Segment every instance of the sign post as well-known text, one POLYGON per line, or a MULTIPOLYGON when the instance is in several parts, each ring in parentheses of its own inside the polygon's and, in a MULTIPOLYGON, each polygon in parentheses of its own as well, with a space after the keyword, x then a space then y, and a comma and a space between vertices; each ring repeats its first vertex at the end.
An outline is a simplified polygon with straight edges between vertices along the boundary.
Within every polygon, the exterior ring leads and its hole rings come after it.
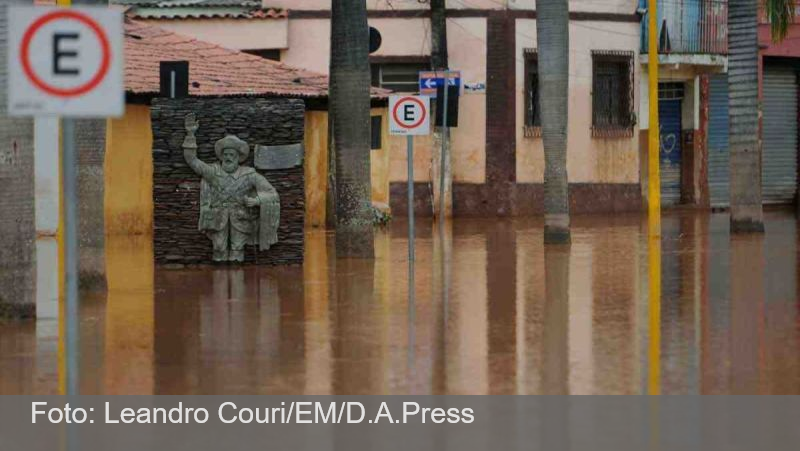
POLYGON ((444 76, 445 83, 443 85, 443 103, 441 143, 441 149, 439 175, 439 216, 435 219, 439 220, 440 229, 442 238, 444 237, 445 195, 445 183, 446 179, 445 175, 446 169, 446 155, 448 136, 448 98, 450 75, 449 71, 445 71, 444 76))
MULTIPOLYGON (((441 123, 442 129, 440 170, 439 203, 439 214, 435 216, 438 221, 444 219, 445 205, 445 175, 447 156, 448 126, 448 108, 449 110, 448 99, 449 93, 451 87, 455 87, 457 92, 460 92, 462 83, 460 71, 454 71, 449 70, 429 71, 424 71, 419 73, 419 85, 420 93, 434 98, 438 98, 438 90, 442 89, 442 102, 441 123)), ((439 112, 437 111, 436 125, 439 125, 439 112)))
POLYGON ((77 395, 79 391, 79 360, 78 356, 79 344, 78 266, 78 235, 77 226, 78 222, 77 175, 77 159, 74 118, 63 118, 61 122, 62 126, 63 157, 62 162, 62 179, 64 198, 64 236, 65 292, 66 368, 66 385, 67 395, 77 395))
POLYGON ((65 8, 23 6, 9 8, 8 21, 8 113, 12 116, 62 116, 63 149, 62 172, 64 195, 65 300, 66 348, 66 395, 77 395, 79 390, 78 377, 79 360, 78 355, 79 323, 78 312, 78 245, 77 155, 75 135, 75 117, 118 117, 124 113, 123 57, 123 25, 121 12, 103 7, 65 8))
POLYGON ((413 137, 419 135, 428 135, 430 131, 430 98, 426 96, 391 96, 389 101, 390 135, 405 135, 407 139, 408 187, 409 252, 410 272, 409 278, 414 276, 411 264, 415 258, 414 242, 415 238, 414 204, 413 137))

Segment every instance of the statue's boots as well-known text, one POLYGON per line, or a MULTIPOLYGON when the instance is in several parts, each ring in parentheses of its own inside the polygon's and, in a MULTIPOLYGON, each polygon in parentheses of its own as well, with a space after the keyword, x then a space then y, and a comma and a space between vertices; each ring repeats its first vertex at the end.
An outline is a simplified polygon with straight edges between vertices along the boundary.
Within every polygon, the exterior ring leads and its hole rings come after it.
POLYGON ((244 260, 244 250, 231 250, 229 253, 229 261, 236 262, 243 262, 244 260))
POLYGON ((221 250, 217 250, 216 248, 213 252, 213 260, 216 262, 227 262, 229 259, 229 253, 227 249, 221 250))

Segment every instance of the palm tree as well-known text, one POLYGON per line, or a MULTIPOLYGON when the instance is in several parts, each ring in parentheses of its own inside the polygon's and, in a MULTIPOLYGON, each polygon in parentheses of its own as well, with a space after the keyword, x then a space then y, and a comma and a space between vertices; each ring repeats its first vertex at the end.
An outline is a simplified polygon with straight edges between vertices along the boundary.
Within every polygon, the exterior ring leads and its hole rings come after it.
MULTIPOLYGON (((729 131, 730 149, 730 188, 731 210, 730 227, 732 233, 759 233, 764 232, 761 183, 761 162, 762 152, 759 136, 758 70, 759 66, 758 33, 758 0, 730 0, 728 8, 728 43, 729 61, 728 66, 730 127, 729 131)), ((771 23, 773 40, 779 41, 785 37, 794 16, 794 0, 764 0, 765 11, 771 23)))
MULTIPOLYGON (((449 128, 439 127, 434 130, 433 146, 431 150, 431 178, 433 215, 438 218, 446 218, 452 214, 452 178, 449 128), (440 185, 442 178, 442 171, 444 171, 444 211, 440 212, 440 185), (446 140, 446 146, 444 160, 442 156, 442 139, 446 140)), ((449 69, 447 41, 447 24, 445 0, 430 0, 431 21, 431 66, 435 71, 449 69)))
POLYGON ((545 229, 544 240, 546 244, 570 243, 570 224, 568 198, 567 149, 568 95, 569 57, 569 17, 568 0, 537 0, 537 35, 539 51, 539 93, 542 115, 541 119, 545 161, 545 229))
POLYGON ((0 267, 0 318, 5 317, 17 318, 35 316, 35 270, 34 265, 35 255, 34 190, 33 167, 33 120, 29 118, 12 118, 7 116, 6 107, 6 87, 7 67, 6 63, 7 15, 7 4, 31 5, 32 1, 14 0, 0 5, 0 194, 0 267))
POLYGON ((370 258, 374 257, 371 208, 370 149, 370 73, 368 57, 369 45, 366 4, 365 0, 333 0, 331 14, 331 49, 329 86, 330 116, 333 123, 333 149, 335 162, 336 240, 337 256, 370 258))

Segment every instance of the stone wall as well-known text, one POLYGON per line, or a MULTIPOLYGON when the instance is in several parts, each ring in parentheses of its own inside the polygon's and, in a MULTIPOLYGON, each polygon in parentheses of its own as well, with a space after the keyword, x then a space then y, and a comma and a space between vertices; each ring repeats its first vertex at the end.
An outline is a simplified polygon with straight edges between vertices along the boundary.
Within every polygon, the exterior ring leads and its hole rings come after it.
MULTIPOLYGON (((210 240, 198 230, 200 179, 184 161, 182 145, 185 135, 184 120, 187 113, 195 113, 200 126, 197 132, 198 157, 206 163, 215 162, 214 143, 227 134, 235 134, 250 145, 250 155, 244 165, 253 167, 253 150, 255 145, 278 145, 302 143, 304 135, 304 104, 302 100, 244 97, 240 98, 219 98, 155 99, 152 104, 151 117, 153 138, 154 253, 156 262, 173 266, 207 264, 212 263, 212 246, 210 240)), ((302 165, 289 169, 269 171, 258 170, 275 188, 280 196, 281 212, 277 243, 266 251, 258 251, 256 246, 246 246, 245 262, 249 264, 302 264, 304 237, 304 170, 302 165)))

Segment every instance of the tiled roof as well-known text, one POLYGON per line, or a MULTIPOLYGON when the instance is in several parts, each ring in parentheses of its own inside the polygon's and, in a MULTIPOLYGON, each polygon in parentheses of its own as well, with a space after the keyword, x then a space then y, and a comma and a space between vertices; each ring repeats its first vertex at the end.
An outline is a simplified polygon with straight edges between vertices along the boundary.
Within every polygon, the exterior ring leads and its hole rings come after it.
POLYGON ((112 4, 158 7, 194 6, 204 7, 205 6, 236 6, 257 7, 261 7, 261 1, 257 0, 111 0, 112 4))
POLYGON ((113 0, 114 3, 130 7, 127 13, 129 17, 141 19, 188 19, 211 18, 254 19, 281 19, 289 17, 287 11, 274 8, 263 8, 260 1, 246 0, 113 0))
MULTIPOLYGON (((125 24, 125 77, 126 91, 135 94, 158 95, 160 89, 159 76, 159 61, 189 61, 189 94, 193 96, 245 96, 250 95, 313 98, 327 97, 328 83, 327 76, 226 48, 167 31, 157 27, 126 19, 125 24)), ((373 87, 372 98, 387 98, 389 91, 373 87)))
POLYGON ((138 19, 203 19, 216 18, 239 19, 280 19, 287 18, 288 14, 285 10, 269 9, 248 9, 232 7, 206 8, 198 8, 194 7, 188 8, 178 7, 176 8, 151 8, 145 9, 137 8, 128 12, 128 16, 138 19))

